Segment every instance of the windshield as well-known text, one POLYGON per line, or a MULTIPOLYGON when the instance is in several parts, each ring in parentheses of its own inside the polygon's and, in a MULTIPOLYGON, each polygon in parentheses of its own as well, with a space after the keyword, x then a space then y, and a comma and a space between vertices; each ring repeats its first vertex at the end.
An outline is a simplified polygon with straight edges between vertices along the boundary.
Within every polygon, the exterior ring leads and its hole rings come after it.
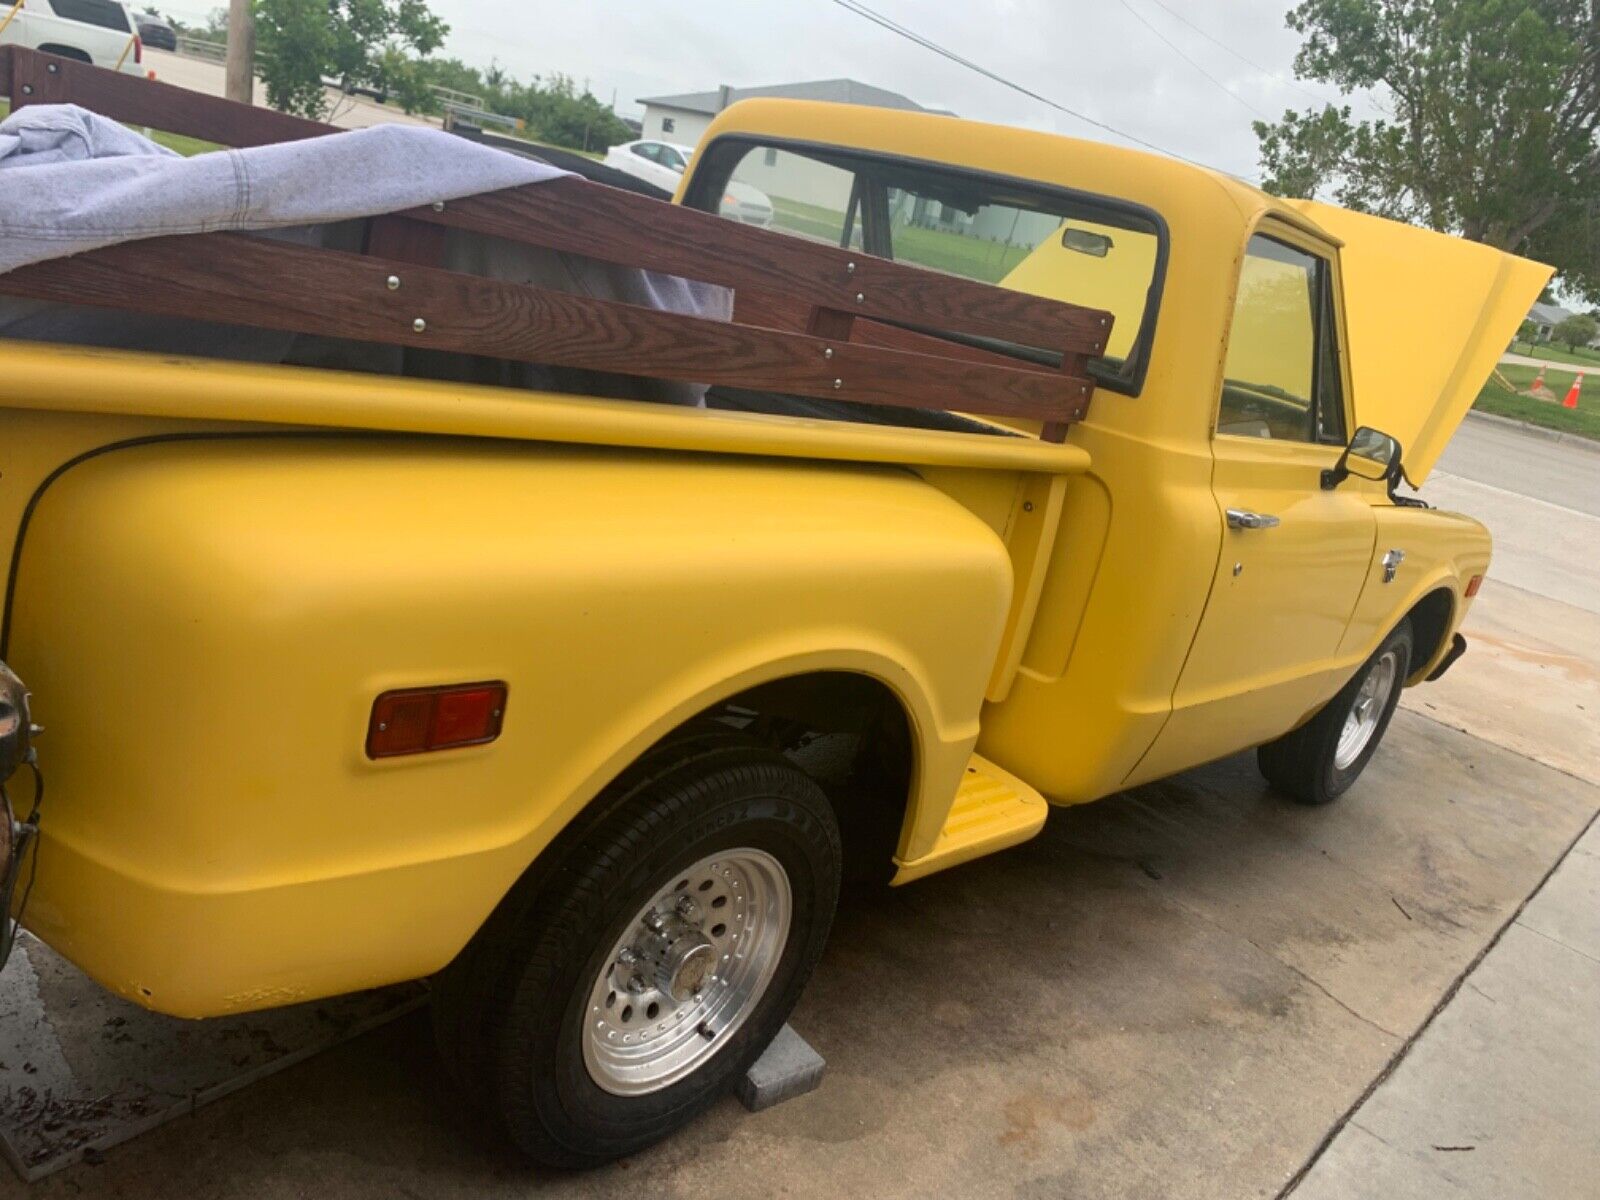
POLYGON ((771 229, 1074 304, 1112 311, 1115 319, 1106 354, 1094 364, 1097 380, 1118 390, 1137 393, 1148 356, 1165 257, 1165 230, 1154 213, 1116 201, 941 165, 816 147, 725 138, 705 149, 686 203, 737 218, 727 185, 736 182, 763 194, 772 207, 771 229))

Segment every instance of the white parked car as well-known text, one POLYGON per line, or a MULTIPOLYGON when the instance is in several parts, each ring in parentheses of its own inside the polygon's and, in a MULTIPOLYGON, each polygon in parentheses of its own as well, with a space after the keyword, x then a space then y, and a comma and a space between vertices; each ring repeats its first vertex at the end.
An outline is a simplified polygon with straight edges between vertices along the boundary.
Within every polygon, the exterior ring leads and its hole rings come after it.
POLYGON ((0 22, 6 25, 0 32, 0 44, 16 44, 136 75, 143 75, 142 44, 132 12, 119 0, 23 0, 13 13, 13 0, 0 0, 0 22))
MULTIPOLYGON (((604 160, 606 165, 674 193, 693 153, 693 147, 649 139, 642 139, 610 147, 604 160)), ((749 184, 734 181, 729 183, 718 211, 743 223, 766 227, 773 221, 773 208, 769 196, 749 184)))

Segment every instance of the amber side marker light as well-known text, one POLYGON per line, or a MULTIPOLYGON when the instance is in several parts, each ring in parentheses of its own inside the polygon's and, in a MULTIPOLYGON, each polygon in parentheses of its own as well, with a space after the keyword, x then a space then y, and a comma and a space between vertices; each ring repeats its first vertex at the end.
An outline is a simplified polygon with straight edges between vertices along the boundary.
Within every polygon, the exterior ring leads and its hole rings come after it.
POLYGON ((1482 574, 1472 576, 1464 592, 1465 598, 1471 598, 1477 595, 1484 579, 1482 574))
POLYGON ((373 704, 366 741, 366 754, 374 759, 427 752, 492 742, 500 735, 507 696, 507 685, 501 681, 386 691, 378 696, 373 704))

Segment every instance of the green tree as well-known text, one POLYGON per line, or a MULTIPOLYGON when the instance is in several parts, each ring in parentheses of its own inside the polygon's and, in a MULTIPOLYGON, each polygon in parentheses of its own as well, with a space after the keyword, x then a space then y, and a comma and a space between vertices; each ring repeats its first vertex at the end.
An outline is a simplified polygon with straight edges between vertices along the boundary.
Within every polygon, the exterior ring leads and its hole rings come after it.
POLYGON ((1600 0, 1302 0, 1286 20, 1304 39, 1295 61, 1296 75, 1337 87, 1344 94, 1371 92, 1386 116, 1357 120, 1348 105, 1286 112, 1281 122, 1255 122, 1266 189, 1281 194, 1330 197, 1342 205, 1440 229, 1555 264, 1569 290, 1600 299, 1600 0))
POLYGON ((1592 317, 1584 314, 1574 314, 1564 319, 1555 326, 1552 332, 1552 339, 1568 346, 1569 350, 1574 350, 1580 346, 1586 346, 1600 334, 1600 327, 1592 317))
POLYGON ((426 81, 420 59, 440 46, 450 27, 431 12, 424 0, 256 0, 257 47, 268 100, 274 108, 315 118, 327 115, 323 78, 394 94, 411 111, 426 100, 426 81))
MULTIPOLYGON (((417 65, 426 85, 446 88, 478 97, 489 112, 523 119, 528 137, 549 144, 582 149, 598 150, 631 139, 632 131, 607 106, 586 90, 581 92, 572 78, 557 72, 544 80, 536 77, 527 85, 519 83, 495 63, 482 71, 451 57, 423 61, 417 65)), ((423 98, 427 111, 439 111, 438 99, 430 92, 423 98)))
POLYGON ((580 92, 571 77, 556 72, 545 83, 536 78, 528 87, 518 87, 506 97, 506 113, 524 118, 531 136, 554 145, 587 150, 600 149, 630 139, 631 131, 615 114, 588 91, 580 92))
POLYGON ((1518 341, 1526 343, 1531 348, 1538 338, 1539 326, 1533 320, 1529 319, 1523 321, 1513 341, 1513 349, 1518 341))

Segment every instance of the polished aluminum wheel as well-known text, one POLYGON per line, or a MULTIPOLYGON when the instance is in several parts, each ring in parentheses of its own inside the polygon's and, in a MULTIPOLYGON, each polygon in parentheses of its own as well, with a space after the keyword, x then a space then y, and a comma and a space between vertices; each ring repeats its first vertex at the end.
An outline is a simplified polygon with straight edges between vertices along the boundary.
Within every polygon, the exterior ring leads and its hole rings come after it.
POLYGON ((792 896, 788 875, 773 856, 755 848, 736 848, 711 855, 676 875, 635 915, 612 949, 592 986, 585 1016, 583 1047, 585 1065, 594 1083, 611 1094, 634 1096, 658 1091, 686 1077, 715 1055, 761 1001, 781 959, 791 924, 792 896))
POLYGON ((1357 760, 1370 743, 1377 729, 1397 681, 1398 663, 1397 651, 1390 650, 1373 663, 1362 681, 1343 725, 1335 751, 1334 764, 1338 770, 1346 770, 1357 760))

